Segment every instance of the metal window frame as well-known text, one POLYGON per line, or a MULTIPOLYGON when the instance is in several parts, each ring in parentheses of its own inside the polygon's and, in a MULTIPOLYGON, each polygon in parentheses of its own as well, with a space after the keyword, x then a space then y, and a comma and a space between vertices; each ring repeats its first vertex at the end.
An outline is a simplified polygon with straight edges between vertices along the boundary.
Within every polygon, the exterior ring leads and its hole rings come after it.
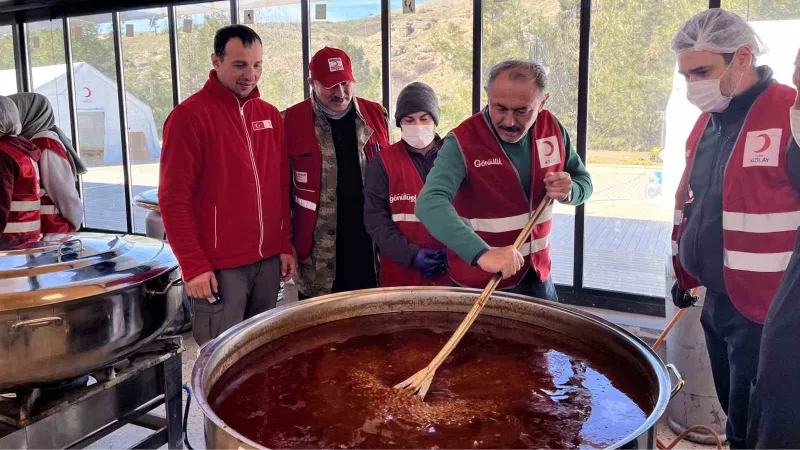
MULTIPOLYGON (((383 106, 388 113, 389 117, 393 117, 391 99, 392 99, 391 92, 391 0, 381 0, 381 40, 382 44, 381 53, 382 71, 381 75, 382 81, 382 100, 383 106)), ((388 134, 391 136, 391 132, 388 134)))
POLYGON ((12 43, 14 50, 17 85, 18 90, 22 92, 32 92, 31 83, 31 65, 29 55, 27 29, 25 22, 16 19, 12 26, 12 43))
MULTIPOLYGON (((40 20, 48 14, 48 19, 64 16, 65 62, 72 65, 72 47, 68 16, 112 12, 120 123, 122 130, 127 130, 127 113, 124 84, 119 14, 121 10, 168 6, 173 94, 173 103, 178 104, 180 97, 176 5, 201 2, 182 0, 168 2, 148 1, 133 7, 133 1, 123 2, 121 6, 106 6, 101 9, 79 5, 73 8, 65 7, 56 11, 12 11, 13 20, 6 20, 12 27, 18 90, 31 91, 31 72, 25 23, 40 20)), ((573 285, 557 285, 558 292, 564 303, 659 316, 664 316, 664 298, 589 288, 584 286, 584 271, 585 206, 578 206, 575 215, 573 285)), ((580 0, 580 43, 578 83, 578 108, 576 145, 579 156, 586 162, 588 143, 588 127, 592 0, 580 0)), ((477 112, 481 110, 482 72, 483 0, 473 0, 472 111, 477 112)), ((391 110, 391 0, 381 0, 382 84, 382 101, 387 110, 391 110)), ((311 27, 310 0, 300 0, 301 10, 304 97, 310 96, 311 90, 308 82, 311 51, 311 27)), ((121 133, 122 141, 127 230, 130 234, 134 231, 131 176, 127 133, 121 133)), ((76 96, 72 70, 67 71, 71 123, 75 146, 79 149, 76 96)), ((230 0, 231 23, 239 23, 239 0, 230 0)), ((721 8, 721 0, 709 0, 708 8, 721 8)), ((92 228, 83 228, 88 231, 112 231, 92 228)), ((0 13, 0 17, 11 17, 0 13)))
POLYGON ((311 21, 310 6, 310 0, 301 0, 301 26, 303 77, 303 97, 307 98, 311 96, 311 89, 309 81, 310 75, 310 71, 309 67, 311 55, 311 36, 310 25, 311 21))
POLYGON ((173 104, 176 107, 180 102, 180 79, 179 56, 179 46, 177 34, 177 21, 176 6, 171 4, 168 8, 168 27, 170 54, 171 80, 172 84, 173 104))
POLYGON ((118 100, 118 109, 121 133, 120 134, 123 170, 123 185, 126 215, 127 233, 133 233, 135 220, 133 208, 132 179, 130 160, 128 136, 127 109, 127 104, 124 75, 121 27, 119 10, 112 13, 112 28, 114 44, 116 77, 118 100))
MULTIPOLYGON (((80 154, 80 144, 78 123, 77 100, 75 89, 73 53, 72 52, 71 23, 70 18, 64 17, 62 21, 65 57, 65 71, 67 82, 67 88, 68 106, 70 118, 70 125, 72 136, 72 144, 79 156, 80 154)), ((78 176, 76 184, 80 198, 84 199, 83 181, 82 176, 78 176)), ((83 213, 83 219, 82 224, 86 222, 85 207, 83 213)))

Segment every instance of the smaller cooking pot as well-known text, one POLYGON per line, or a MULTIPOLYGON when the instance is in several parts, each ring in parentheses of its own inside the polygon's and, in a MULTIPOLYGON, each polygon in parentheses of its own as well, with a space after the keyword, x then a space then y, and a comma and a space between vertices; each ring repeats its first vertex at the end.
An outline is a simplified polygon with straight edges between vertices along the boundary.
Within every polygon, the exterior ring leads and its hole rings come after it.
POLYGON ((44 235, 39 241, 12 247, 0 247, 0 390, 65 380, 87 374, 126 357, 157 337, 176 313, 181 301, 181 279, 177 261, 168 244, 146 237, 88 233, 44 235))

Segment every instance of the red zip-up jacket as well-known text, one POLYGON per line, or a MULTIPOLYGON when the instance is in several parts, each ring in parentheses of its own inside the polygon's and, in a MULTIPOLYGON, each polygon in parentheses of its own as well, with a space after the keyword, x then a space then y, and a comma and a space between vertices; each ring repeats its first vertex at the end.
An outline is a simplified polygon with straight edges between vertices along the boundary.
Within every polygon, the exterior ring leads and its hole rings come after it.
POLYGON ((210 270, 233 268, 254 263, 280 253, 291 254, 289 195, 289 168, 286 138, 280 113, 274 106, 261 99, 256 88, 246 99, 241 99, 221 85, 213 69, 204 87, 175 108, 165 122, 160 171, 159 204, 167 236, 180 264, 184 280, 188 281, 210 270))

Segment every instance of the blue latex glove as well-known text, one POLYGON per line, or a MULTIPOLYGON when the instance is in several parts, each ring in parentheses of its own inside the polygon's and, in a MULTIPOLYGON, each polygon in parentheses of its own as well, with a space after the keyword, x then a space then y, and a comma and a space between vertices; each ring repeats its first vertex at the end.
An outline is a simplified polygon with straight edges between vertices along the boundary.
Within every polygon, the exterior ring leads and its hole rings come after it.
POLYGON ((447 271, 446 250, 436 250, 423 248, 419 250, 414 261, 414 267, 422 272, 424 278, 430 278, 441 274, 447 271))

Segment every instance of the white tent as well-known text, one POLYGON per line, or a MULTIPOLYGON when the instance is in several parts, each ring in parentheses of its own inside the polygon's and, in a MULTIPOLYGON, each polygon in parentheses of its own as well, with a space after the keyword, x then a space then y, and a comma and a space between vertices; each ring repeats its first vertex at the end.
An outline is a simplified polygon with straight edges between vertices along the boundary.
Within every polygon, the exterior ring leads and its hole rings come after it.
MULTIPOLYGON (((90 64, 81 62, 74 64, 74 78, 76 94, 81 151, 93 148, 102 150, 103 159, 105 163, 117 164, 122 162, 120 126, 117 87, 115 82, 90 64)), ((133 161, 140 161, 150 159, 159 160, 161 149, 152 110, 149 106, 130 93, 126 93, 129 146, 133 161), (146 150, 145 154, 137 153, 136 149, 146 150)), ((56 124, 69 135, 70 131, 70 120, 66 73, 66 65, 60 65, 33 67, 32 72, 32 81, 34 92, 40 93, 48 97, 56 116, 56 124)), ((8 95, 16 92, 15 74, 13 70, 0 71, 0 94, 8 95)))
MULTIPOLYGON (((700 111, 686 99, 686 81, 678 72, 676 66, 673 83, 673 89, 667 104, 665 117, 666 125, 665 147, 664 148, 663 195, 659 203, 665 208, 670 209, 674 208, 674 196, 685 166, 685 143, 700 113, 700 111)), ((773 69, 776 81, 791 86, 795 60, 800 44, 800 20, 782 20, 778 21, 754 21, 749 23, 768 48, 768 52, 758 58, 757 65, 767 65, 773 69)))

